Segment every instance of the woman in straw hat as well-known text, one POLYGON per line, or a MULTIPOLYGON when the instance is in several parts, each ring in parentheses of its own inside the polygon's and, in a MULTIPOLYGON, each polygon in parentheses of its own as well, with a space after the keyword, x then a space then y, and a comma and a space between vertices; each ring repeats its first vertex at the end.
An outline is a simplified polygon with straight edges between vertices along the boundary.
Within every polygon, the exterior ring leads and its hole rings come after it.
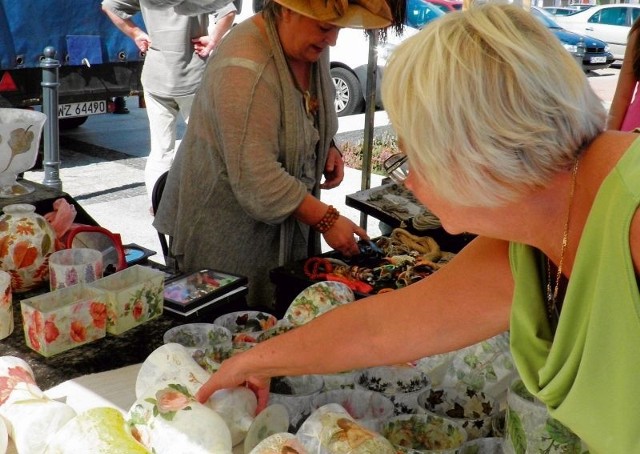
POLYGON ((358 253, 356 237, 367 238, 365 231, 318 198, 320 188, 329 189, 341 184, 344 172, 342 157, 332 141, 337 129, 333 84, 329 70, 329 47, 335 45, 341 27, 378 28, 391 24, 391 12, 385 0, 277 0, 266 4, 262 12, 234 27, 209 62, 201 87, 194 102, 192 117, 167 181, 154 225, 160 231, 173 237, 172 252, 184 272, 212 268, 249 276, 249 306, 269 306, 273 305, 273 290, 268 271, 285 263, 319 253, 319 232, 331 247, 349 255, 358 253))
POLYGON ((605 130, 606 112, 575 60, 531 14, 515 6, 488 4, 446 15, 400 45, 390 59, 383 80, 383 101, 409 159, 410 171, 405 185, 438 216, 449 233, 473 232, 479 235, 448 264, 426 279, 402 289, 360 300, 334 309, 303 326, 265 342, 224 362, 197 394, 202 401, 215 390, 247 382, 259 388, 258 394, 264 404, 269 377, 332 372, 410 361, 467 346, 510 329, 511 351, 520 376, 528 389, 548 406, 551 415, 579 436, 594 453, 639 453, 640 433, 634 429, 640 416, 640 293, 638 286, 640 267, 640 141, 635 134, 605 130))

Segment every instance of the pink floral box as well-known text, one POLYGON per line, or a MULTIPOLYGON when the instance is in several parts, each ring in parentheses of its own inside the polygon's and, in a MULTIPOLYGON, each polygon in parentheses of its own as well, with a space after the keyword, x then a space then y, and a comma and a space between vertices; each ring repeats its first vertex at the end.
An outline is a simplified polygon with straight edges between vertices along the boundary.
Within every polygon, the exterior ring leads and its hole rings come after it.
POLYGON ((147 321, 155 318, 162 314, 164 305, 164 280, 165 274, 161 271, 139 265, 135 265, 88 284, 105 295, 107 304, 107 333, 115 335, 120 334, 147 321))
POLYGON ((29 347, 44 356, 48 357, 101 338, 106 337, 107 309, 105 295, 83 284, 78 285, 50 292, 21 301, 21 310, 26 343, 29 347))

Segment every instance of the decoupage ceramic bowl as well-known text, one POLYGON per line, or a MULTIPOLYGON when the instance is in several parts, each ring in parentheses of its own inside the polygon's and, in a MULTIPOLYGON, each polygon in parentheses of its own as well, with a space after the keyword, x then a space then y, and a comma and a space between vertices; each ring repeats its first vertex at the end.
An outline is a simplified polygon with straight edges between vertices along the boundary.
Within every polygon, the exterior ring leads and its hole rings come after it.
MULTIPOLYGON (((286 407, 280 404, 272 404, 263 409, 254 419, 245 437, 243 446, 245 454, 249 454, 251 452, 266 439, 273 435, 285 433, 288 430, 290 418, 286 407)), ((264 445, 261 449, 267 449, 264 445)), ((259 451, 262 452, 273 452, 271 451, 259 451)), ((272 451, 275 452, 282 452, 280 451, 272 451)))
POLYGON ((284 315, 284 319, 288 320, 292 325, 297 326, 303 325, 318 316, 338 306, 354 301, 355 297, 353 291, 346 285, 342 283, 333 281, 324 281, 313 284, 298 294, 292 302, 284 315))
POLYGON ((581 440, 567 428, 556 420, 550 417, 547 407, 527 390, 520 379, 516 379, 509 388, 507 399, 506 434, 504 446, 504 453, 537 452, 553 453, 576 452, 583 452, 581 440))
POLYGON ((324 384, 323 391, 327 391, 339 389, 354 389, 356 385, 355 382, 356 378, 360 371, 351 370, 353 371, 348 371, 331 374, 323 374, 322 376, 324 384))
POLYGON ((381 393, 390 398, 394 405, 396 415, 405 414, 413 414, 423 411, 418 402, 418 397, 421 393, 430 389, 431 383, 427 375, 415 367, 409 366, 381 366, 361 370, 356 379, 356 384, 362 388, 381 393))
POLYGON ((298 454, 308 454, 296 436, 287 432, 282 432, 273 434, 264 439, 250 451, 244 451, 244 454, 277 454, 281 453, 298 454))
POLYGON ((224 359, 230 356, 232 349, 232 334, 228 329, 220 325, 209 323, 190 323, 174 327, 165 332, 163 339, 165 343, 177 343, 186 348, 202 367, 210 371, 216 370, 224 359))
POLYGON ((234 343, 241 342, 257 342, 258 336, 266 330, 274 327, 278 320, 274 315, 261 311, 237 311, 221 315, 214 320, 213 323, 227 328, 232 334, 234 343))
POLYGON ((382 454, 396 454, 395 450, 391 443, 380 434, 363 426, 353 419, 343 407, 335 403, 330 403, 315 409, 301 426, 296 435, 308 452, 316 454, 367 454, 371 453, 382 454))
POLYGON ((345 409, 350 416, 360 425, 373 431, 378 431, 380 428, 380 423, 385 420, 394 415, 394 405, 389 398, 380 393, 363 389, 337 389, 339 390, 324 391, 313 397, 311 407, 313 411, 327 404, 334 403, 338 404, 345 409))
POLYGON ((489 437, 487 438, 479 438, 465 442, 462 447, 460 453, 463 454, 503 454, 504 452, 503 448, 504 440, 502 437, 489 437))
POLYGON ((476 391, 470 388, 439 388, 426 391, 419 395, 418 402, 424 409, 437 415, 450 418, 462 425, 468 434, 468 439, 485 438, 491 433, 492 425, 492 419, 498 415, 499 411, 498 404, 496 400, 482 392, 476 391))
POLYGON ((280 404, 286 407, 290 417, 290 431, 294 432, 299 426, 302 421, 310 414, 312 398, 322 390, 323 383, 321 376, 317 375, 303 375, 299 376, 275 377, 271 380, 269 400, 269 404, 280 404))
POLYGON ((406 414, 393 417, 383 422, 381 432, 400 452, 413 454, 420 453, 458 454, 467 439, 467 435, 464 429, 455 421, 432 414, 418 414, 410 415, 406 414))
POLYGON ((292 325, 286 320, 279 320, 274 327, 268 329, 261 333, 257 337, 257 342, 259 343, 289 331, 296 327, 292 325))

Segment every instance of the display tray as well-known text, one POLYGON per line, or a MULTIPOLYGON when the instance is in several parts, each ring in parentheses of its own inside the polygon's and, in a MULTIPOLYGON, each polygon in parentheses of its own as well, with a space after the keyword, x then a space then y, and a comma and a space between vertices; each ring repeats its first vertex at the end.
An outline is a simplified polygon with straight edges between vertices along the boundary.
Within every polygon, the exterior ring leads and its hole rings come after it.
POLYGON ((229 296, 237 297, 247 293, 247 277, 210 269, 204 269, 193 273, 176 276, 165 281, 164 296, 164 307, 168 311, 186 316, 191 315, 197 311, 209 306, 229 300, 229 296))
POLYGON ((457 253, 476 236, 471 234, 450 235, 439 224, 436 217, 415 198, 412 193, 403 186, 395 183, 386 183, 377 187, 360 191, 346 196, 345 204, 379 220, 391 228, 401 227, 414 234, 432 237, 440 246, 442 250, 457 253), (422 221, 426 219, 433 220, 433 224, 428 228, 417 224, 417 217, 422 221))

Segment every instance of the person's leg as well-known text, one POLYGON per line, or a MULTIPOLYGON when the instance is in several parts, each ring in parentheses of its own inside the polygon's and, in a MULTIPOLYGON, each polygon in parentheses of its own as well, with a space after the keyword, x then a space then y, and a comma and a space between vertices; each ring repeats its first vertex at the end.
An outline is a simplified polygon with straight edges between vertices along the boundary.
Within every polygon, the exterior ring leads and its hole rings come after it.
POLYGON ((175 143, 176 139, 176 122, 179 109, 178 105, 173 98, 167 98, 155 95, 149 92, 145 93, 146 108, 149 121, 150 139, 150 151, 145 168, 145 184, 148 195, 150 199, 156 181, 163 173, 169 169, 173 161, 176 147, 175 143))

